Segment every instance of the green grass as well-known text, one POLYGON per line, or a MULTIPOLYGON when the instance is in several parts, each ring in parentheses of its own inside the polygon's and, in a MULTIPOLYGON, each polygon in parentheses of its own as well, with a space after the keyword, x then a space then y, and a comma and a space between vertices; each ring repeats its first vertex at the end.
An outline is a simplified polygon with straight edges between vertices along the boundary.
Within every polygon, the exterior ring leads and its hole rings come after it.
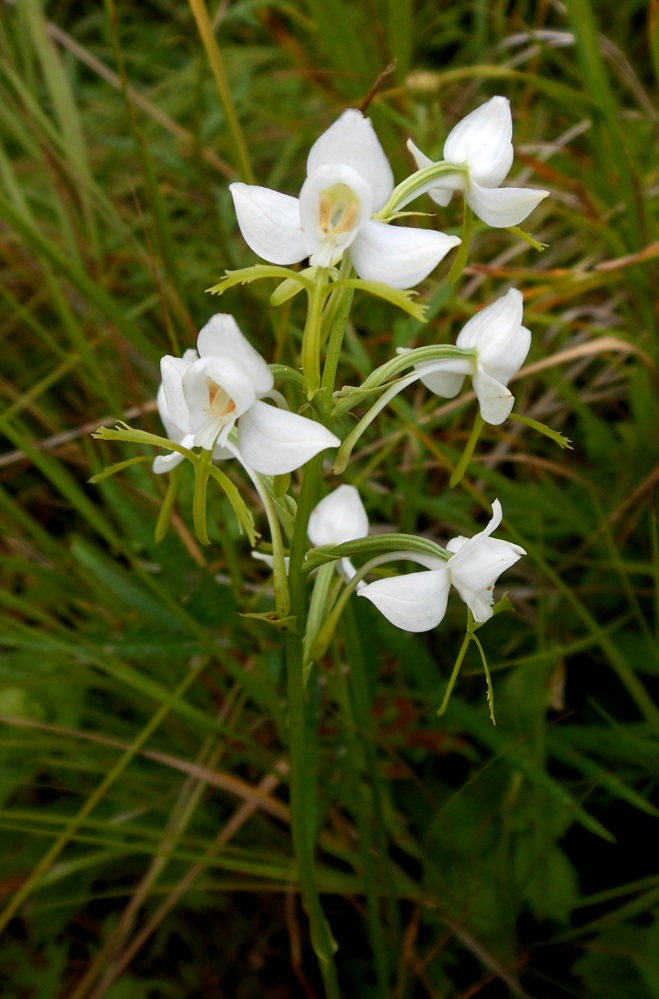
MULTIPOLYGON (((0 6, 0 398, 0 647, 0 897, 5 903, 0 975, 6 999, 188 999, 209 996, 322 996, 292 852, 283 652, 277 632, 242 614, 270 610, 273 600, 225 499, 209 488, 209 548, 197 543, 191 519, 192 483, 184 477, 168 534, 156 545, 153 532, 168 485, 143 462, 93 486, 87 481, 107 465, 147 453, 138 447, 91 440, 91 430, 119 419, 159 435, 154 403, 160 355, 193 347, 196 332, 217 309, 229 310, 266 359, 295 366, 304 322, 302 296, 271 310, 271 281, 229 289, 219 301, 205 293, 226 271, 255 263, 238 230, 226 185, 239 177, 297 194, 310 144, 345 108, 365 101, 399 181, 409 172, 405 138, 438 153, 453 123, 495 93, 512 100, 516 154, 512 176, 553 191, 523 226, 549 247, 541 254, 507 233, 476 227, 467 270, 450 292, 444 264, 419 289, 430 314, 427 325, 357 292, 341 368, 343 383, 355 384, 398 347, 453 341, 465 319, 512 284, 523 290, 533 350, 514 388, 518 411, 570 437, 570 452, 514 421, 484 430, 465 478, 453 491, 447 483, 470 434, 474 410, 461 399, 444 405, 418 387, 399 396, 360 440, 343 479, 359 485, 372 522, 439 540, 480 529, 497 495, 506 514, 502 536, 526 547, 529 556, 504 580, 517 613, 499 615, 480 633, 493 675, 497 726, 489 721, 481 662, 472 646, 445 715, 436 717, 465 626, 457 601, 437 632, 403 636, 362 600, 351 601, 336 645, 309 679, 309 758, 318 887, 335 938, 341 995, 364 997, 659 998, 659 874, 655 852, 659 734, 659 538, 656 521, 658 446, 657 30, 642 3, 567 2, 565 15, 556 6, 382 1, 259 5, 245 0, 209 8, 210 34, 199 3, 73 5, 22 0, 0 6)), ((226 470, 263 527, 258 498, 234 462, 226 470)), ((441 228, 456 231, 461 210, 456 198, 441 216, 441 228)))

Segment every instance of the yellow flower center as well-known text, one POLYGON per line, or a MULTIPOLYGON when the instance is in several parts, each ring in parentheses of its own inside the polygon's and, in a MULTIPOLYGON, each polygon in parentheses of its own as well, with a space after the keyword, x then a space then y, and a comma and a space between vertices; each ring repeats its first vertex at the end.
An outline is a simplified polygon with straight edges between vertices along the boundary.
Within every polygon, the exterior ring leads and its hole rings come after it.
POLYGON ((211 379, 206 378, 209 396, 209 405, 207 408, 207 412, 214 416, 223 418, 229 416, 235 409, 235 404, 233 400, 225 390, 211 379))
POLYGON ((360 203, 358 197, 348 185, 339 182, 321 191, 319 196, 320 218, 320 229, 330 238, 340 242, 342 237, 350 232, 359 216, 360 210, 360 203))

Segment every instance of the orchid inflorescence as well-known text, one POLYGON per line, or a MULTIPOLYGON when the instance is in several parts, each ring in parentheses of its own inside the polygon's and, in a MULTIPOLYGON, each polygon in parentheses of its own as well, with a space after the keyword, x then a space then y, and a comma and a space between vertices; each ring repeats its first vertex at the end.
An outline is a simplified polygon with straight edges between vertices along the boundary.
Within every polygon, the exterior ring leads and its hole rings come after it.
POLYGON ((266 262, 229 273, 211 291, 220 295, 233 286, 262 278, 280 281, 270 300, 276 306, 305 291, 308 309, 298 369, 266 364, 229 314, 215 314, 199 333, 196 346, 179 357, 163 356, 157 404, 167 437, 159 438, 122 426, 98 435, 155 444, 166 452, 154 458, 154 472, 179 474, 184 461, 195 469, 194 519, 198 537, 206 542, 206 484, 212 477, 226 492, 254 547, 258 542, 251 511, 221 468, 226 459, 237 459, 256 486, 271 529, 268 550, 254 553, 272 568, 276 609, 262 617, 299 637, 305 674, 327 649, 350 594, 367 599, 392 625, 414 633, 435 628, 443 619, 452 587, 467 605, 471 633, 495 613, 493 590, 499 575, 526 553, 519 545, 492 537, 502 520, 501 503, 494 499, 490 524, 472 538, 449 538, 444 548, 429 539, 397 534, 369 533, 368 517, 356 488, 343 483, 314 505, 322 460, 335 448, 334 472, 341 475, 359 438, 396 395, 418 380, 435 396, 454 399, 469 375, 479 408, 478 424, 501 424, 510 416, 515 400, 508 386, 527 356, 532 336, 522 323, 523 297, 514 287, 467 320, 455 343, 400 349, 389 361, 370 372, 361 385, 336 389, 335 380, 354 290, 374 294, 420 319, 424 313, 409 291, 430 274, 451 250, 460 246, 464 264, 474 214, 487 225, 514 229, 548 194, 544 191, 501 186, 513 163, 512 120, 508 100, 496 96, 460 121, 446 138, 442 159, 435 161, 408 142, 417 170, 395 187, 392 171, 371 123, 359 110, 349 109, 311 145, 306 175, 298 197, 241 182, 230 185, 240 231, 251 250, 266 262), (411 201, 426 193, 437 205, 446 206, 455 191, 464 194, 464 220, 462 237, 398 222, 411 201), (275 378, 303 394, 303 413, 291 412, 275 378), (298 497, 289 496, 289 473, 303 469, 298 497), (359 408, 357 424, 340 440, 346 414, 359 408), (391 566, 406 560, 417 567, 410 573, 392 572, 391 566), (309 580, 314 584, 308 607, 303 588, 309 580), (300 271, 289 266, 309 261, 300 271))

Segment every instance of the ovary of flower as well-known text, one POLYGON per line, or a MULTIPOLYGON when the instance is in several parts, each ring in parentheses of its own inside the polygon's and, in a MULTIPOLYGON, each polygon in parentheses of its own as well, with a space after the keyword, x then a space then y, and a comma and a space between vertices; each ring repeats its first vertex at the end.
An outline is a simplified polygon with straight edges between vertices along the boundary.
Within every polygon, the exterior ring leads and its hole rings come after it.
POLYGON ((425 567, 423 571, 376 580, 358 589, 358 595, 369 599, 390 622, 400 629, 411 632, 422 632, 436 627, 444 617, 450 585, 454 586, 470 610, 476 623, 486 622, 493 614, 493 590, 499 575, 526 553, 520 546, 490 537, 502 521, 501 503, 496 499, 493 504, 493 516, 485 529, 470 539, 456 537, 447 544, 447 551, 452 553, 448 560, 410 553, 396 557, 406 557, 425 567))
POLYGON ((371 218, 387 201, 393 190, 393 176, 388 162, 371 124, 358 110, 349 109, 313 144, 307 160, 307 176, 298 199, 263 187, 238 183, 230 185, 240 229, 246 242, 257 255, 274 264, 289 265, 309 257, 311 265, 328 268, 349 249, 352 262, 360 278, 385 283, 395 288, 410 288, 425 277, 461 239, 429 230, 389 225, 371 218))
MULTIPOLYGON (((497 96, 470 113, 455 126, 446 139, 443 153, 445 162, 460 169, 454 174, 448 174, 414 191, 414 197, 426 190, 437 204, 446 206, 455 190, 464 190, 467 203, 478 217, 493 227, 508 227, 518 225, 548 195, 548 191, 519 188, 500 188, 513 162, 512 119, 509 102, 505 97, 497 96)), ((420 170, 434 163, 409 140, 407 144, 420 170)))
MULTIPOLYGON (((161 362, 162 384, 158 393, 158 407, 169 438, 187 448, 198 447, 212 451, 214 460, 236 456, 256 472, 273 475, 287 473, 299 467, 324 449, 338 446, 339 440, 319 423, 267 404, 260 400, 273 393, 273 375, 267 364, 246 339, 231 315, 219 314, 212 317, 198 335, 197 350, 187 350, 182 358, 166 355, 161 362), (237 429, 237 446, 228 438, 235 425, 237 429)), ((184 458, 177 452, 156 458, 153 470, 160 473, 170 470, 184 458)))
POLYGON ((453 398, 460 390, 466 374, 472 374, 473 387, 479 401, 481 416, 485 422, 495 425, 502 423, 511 412, 515 399, 507 386, 509 381, 522 365, 530 349, 531 333, 522 325, 523 299, 519 290, 510 289, 505 295, 480 311, 465 324, 456 341, 458 347, 477 350, 476 361, 463 360, 434 362, 432 372, 424 374, 424 364, 417 365, 415 369, 423 382, 430 391, 444 398, 453 398))

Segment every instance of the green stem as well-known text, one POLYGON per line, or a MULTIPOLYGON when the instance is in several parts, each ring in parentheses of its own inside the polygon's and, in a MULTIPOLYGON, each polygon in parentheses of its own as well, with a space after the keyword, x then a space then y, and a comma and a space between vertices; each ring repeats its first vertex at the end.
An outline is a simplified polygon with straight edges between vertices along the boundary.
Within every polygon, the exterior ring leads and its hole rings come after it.
POLYGON ((307 532, 309 518, 315 503, 324 455, 320 454, 311 460, 304 470, 290 552, 289 577, 291 612, 299 622, 296 633, 286 635, 286 650, 290 765, 291 769, 290 786, 291 830, 303 902, 309 919, 312 944, 318 959, 328 999, 340 999, 334 953, 336 946, 322 909, 315 880, 314 847, 314 831, 311 819, 314 788, 309 778, 309 761, 313 754, 310 750, 305 722, 304 650, 306 588, 305 579, 300 570, 308 547, 307 532))
POLYGON ((362 642, 353 607, 349 605, 342 623, 342 631, 347 647, 350 651, 350 688, 354 714, 357 727, 362 736, 362 743, 371 790, 374 810, 374 839, 378 854, 377 871, 381 887, 386 893, 388 922, 391 939, 400 940, 400 922, 396 890, 392 873, 387 832, 386 808, 384 787, 379 766, 374 738, 371 704, 372 700, 362 648, 362 642))
POLYGON ((259 474, 241 461, 257 491, 263 505, 269 525, 272 548, 272 561, 273 582, 276 610, 280 618, 288 616, 290 609, 290 597, 285 562, 284 550, 280 526, 274 502, 266 485, 259 474))
POLYGON ((455 487, 462 479, 471 460, 479 437, 485 423, 479 412, 476 416, 473 428, 462 455, 450 478, 449 484, 451 488, 455 487))
POLYGON ((332 561, 320 566, 316 574, 307 617, 304 640, 304 659, 305 679, 312 662, 310 653, 313 642, 327 616, 328 600, 330 590, 335 577, 335 565, 332 561))
MULTIPOLYGON (((389 995, 390 973, 389 955, 379 912, 379 897, 380 893, 371 833, 378 828, 377 816, 371 816, 370 798, 365 785, 371 782, 374 773, 365 758, 365 750, 369 741, 362 729, 351 702, 351 693, 341 661, 335 661, 334 673, 338 703, 343 717, 347 751, 347 768, 351 787, 352 809, 355 819, 360 863, 363 877, 368 927, 378 984, 379 996, 389 995), (366 738, 357 738, 356 731, 366 738)), ((354 662, 361 656, 350 640, 354 635, 346 636, 346 652, 350 670, 351 684, 354 662)), ((356 703, 359 699, 356 690, 353 695, 356 703)))
POLYGON ((462 234, 461 235, 462 241, 459 247, 448 275, 448 282, 453 285, 458 281, 463 272, 467 262, 469 251, 471 234, 473 227, 473 214, 465 199, 464 204, 464 214, 462 234))
POLYGON ((209 545, 210 541, 207 531, 206 500, 208 479, 209 479, 213 453, 211 449, 203 449, 194 465, 195 471, 195 488, 193 500, 193 520, 197 539, 204 545, 209 545))
MULTIPOLYGON (((337 372, 345 331, 354 295, 354 288, 335 292, 341 296, 337 311, 333 319, 329 337, 323 373, 321 386, 325 396, 325 402, 327 409, 331 407, 337 372)), ((346 254, 344 260, 348 259, 346 254)))
POLYGON ((472 637, 472 632, 468 629, 459 652, 441 705, 437 713, 439 717, 445 712, 454 686, 468 647, 472 637))
POLYGON ((320 374, 320 353, 322 334, 322 313, 327 291, 326 271, 322 268, 316 268, 314 276, 313 287, 308 293, 308 312, 303 337, 301 353, 301 363, 307 397, 310 401, 319 389, 321 381, 320 374))
MULTIPOLYGON (((309 772, 309 761, 313 756, 309 746, 310 734, 305 723, 305 686, 310 664, 308 631, 315 632, 318 627, 318 606, 326 603, 332 570, 319 573, 308 620, 306 616, 306 592, 307 576, 301 571, 308 548, 308 523, 316 501, 324 457, 322 453, 311 460, 304 469, 291 542, 289 566, 290 612, 297 622, 297 629, 286 636, 286 654, 289 720, 291 829, 303 901, 309 919, 312 943, 319 962, 327 999, 339 999, 338 979, 334 955, 336 945, 324 916, 315 881, 313 810, 314 787, 309 772)), ((323 320, 331 322, 327 358, 322 379, 323 396, 331 403, 342 342, 352 300, 352 290, 342 293, 337 307, 332 300, 324 318, 323 311, 328 288, 326 271, 319 268, 314 272, 313 289, 308 292, 309 308, 302 344, 301 361, 307 397, 311 400, 321 386, 320 355, 323 332, 323 320)), ((341 275, 351 268, 346 254, 341 266, 341 275)))

